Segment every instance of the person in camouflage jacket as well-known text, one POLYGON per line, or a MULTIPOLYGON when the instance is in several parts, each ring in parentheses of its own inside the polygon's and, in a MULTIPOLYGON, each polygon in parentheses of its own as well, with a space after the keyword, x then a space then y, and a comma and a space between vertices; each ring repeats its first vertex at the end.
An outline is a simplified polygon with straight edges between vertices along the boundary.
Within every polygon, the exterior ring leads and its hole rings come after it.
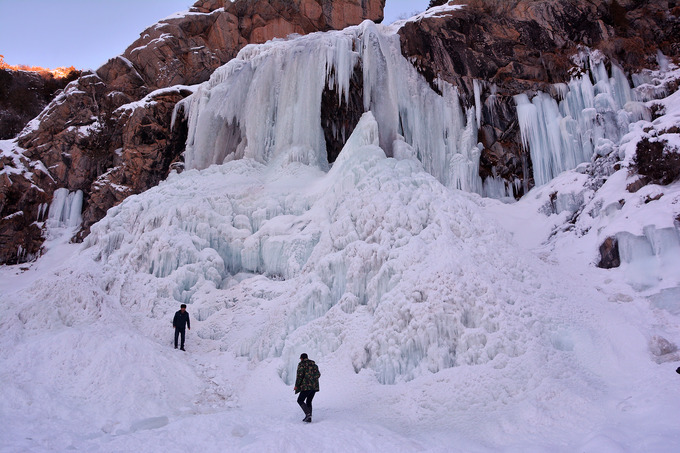
POLYGON ((309 359, 307 354, 303 353, 300 357, 300 363, 298 363, 296 380, 294 389, 296 394, 299 393, 297 401, 305 414, 304 422, 310 423, 312 420, 312 403, 315 393, 319 391, 319 378, 321 375, 315 362, 309 359))

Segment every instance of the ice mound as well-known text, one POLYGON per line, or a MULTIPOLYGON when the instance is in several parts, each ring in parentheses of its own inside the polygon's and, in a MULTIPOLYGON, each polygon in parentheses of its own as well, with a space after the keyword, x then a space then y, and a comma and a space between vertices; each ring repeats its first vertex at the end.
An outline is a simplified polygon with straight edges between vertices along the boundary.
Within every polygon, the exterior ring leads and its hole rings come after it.
POLYGON ((379 143, 378 123, 370 112, 365 114, 328 174, 312 166, 286 161, 268 166, 247 158, 173 176, 145 194, 128 198, 94 227, 85 244, 95 260, 104 263, 108 291, 117 295, 124 304, 134 305, 140 297, 153 307, 149 316, 168 316, 178 302, 188 303, 200 321, 198 336, 218 343, 220 348, 256 360, 282 357, 281 377, 290 384, 300 347, 311 353, 328 355, 345 346, 356 372, 372 369, 381 383, 392 383, 459 365, 472 365, 523 354, 532 337, 538 334, 531 311, 526 308, 541 286, 526 263, 512 251, 511 240, 499 227, 481 214, 473 198, 461 192, 451 192, 425 171, 418 160, 387 158, 379 143))

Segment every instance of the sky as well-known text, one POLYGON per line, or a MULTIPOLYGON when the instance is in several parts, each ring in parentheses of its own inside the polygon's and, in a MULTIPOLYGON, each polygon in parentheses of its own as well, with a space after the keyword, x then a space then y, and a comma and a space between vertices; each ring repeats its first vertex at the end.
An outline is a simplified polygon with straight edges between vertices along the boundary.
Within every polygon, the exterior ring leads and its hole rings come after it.
MULTIPOLYGON (((96 69, 112 57, 121 54, 139 35, 147 27, 176 12, 186 10, 195 2, 191 0, 33 0, 29 3, 24 0, 0 0, 0 53, 8 64, 15 65, 41 66, 50 68, 74 66, 79 69, 96 69)), ((387 0, 385 10, 385 23, 389 23, 410 13, 425 11, 430 0, 387 0)))

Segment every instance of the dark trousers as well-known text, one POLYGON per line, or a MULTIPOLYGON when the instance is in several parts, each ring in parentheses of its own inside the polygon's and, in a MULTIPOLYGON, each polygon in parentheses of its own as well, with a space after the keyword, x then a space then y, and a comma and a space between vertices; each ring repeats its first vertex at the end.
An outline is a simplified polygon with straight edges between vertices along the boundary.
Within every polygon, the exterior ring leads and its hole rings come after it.
POLYGON ((300 406, 305 414, 306 415, 312 415, 312 401, 316 392, 317 391, 311 390, 307 390, 305 391, 300 391, 297 401, 300 406))
POLYGON ((178 345, 178 337, 181 333, 181 346, 182 350, 184 348, 185 338, 185 329, 180 329, 176 328, 175 330, 174 341, 174 345, 176 349, 178 345))

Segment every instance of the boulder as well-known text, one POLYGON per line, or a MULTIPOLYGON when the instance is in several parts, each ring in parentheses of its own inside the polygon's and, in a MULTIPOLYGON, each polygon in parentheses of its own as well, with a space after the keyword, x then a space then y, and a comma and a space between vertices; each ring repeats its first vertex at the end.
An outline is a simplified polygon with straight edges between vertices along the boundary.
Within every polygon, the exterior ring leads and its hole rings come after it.
POLYGON ((599 249, 600 253, 600 260, 598 264, 598 267, 606 269, 616 268, 620 266, 621 262, 619 253, 618 242, 615 237, 608 237, 601 245, 599 249))

